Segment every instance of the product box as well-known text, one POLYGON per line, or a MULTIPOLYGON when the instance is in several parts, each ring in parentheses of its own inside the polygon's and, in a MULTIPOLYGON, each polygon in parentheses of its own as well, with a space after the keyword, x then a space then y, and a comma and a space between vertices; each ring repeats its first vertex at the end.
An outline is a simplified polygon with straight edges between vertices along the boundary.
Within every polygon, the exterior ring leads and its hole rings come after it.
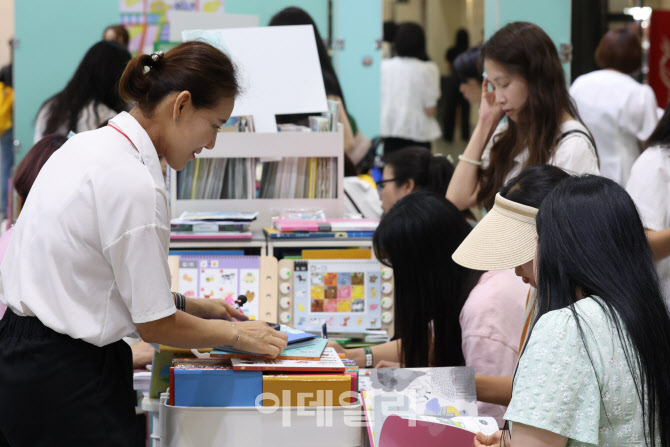
POLYGON ((312 375, 293 374, 289 375, 263 375, 263 406, 348 406, 350 402, 349 396, 351 392, 351 376, 346 374, 316 374, 312 375))
POLYGON ((222 366, 206 366, 198 365, 190 368, 182 366, 172 368, 171 373, 173 377, 171 383, 172 393, 174 399, 172 404, 176 406, 201 407, 254 407, 256 399, 263 391, 263 379, 261 371, 234 371, 232 367, 222 366))

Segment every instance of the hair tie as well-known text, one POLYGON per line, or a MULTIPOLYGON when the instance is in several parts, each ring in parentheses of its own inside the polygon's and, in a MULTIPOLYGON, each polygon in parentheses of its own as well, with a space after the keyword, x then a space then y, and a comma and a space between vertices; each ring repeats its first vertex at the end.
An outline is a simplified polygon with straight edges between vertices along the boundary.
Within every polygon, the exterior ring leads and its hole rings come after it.
POLYGON ((159 60, 164 56, 164 52, 162 51, 155 51, 157 52, 153 52, 150 56, 151 61, 146 65, 144 67, 144 72, 145 74, 150 71, 150 69, 154 67, 159 60))

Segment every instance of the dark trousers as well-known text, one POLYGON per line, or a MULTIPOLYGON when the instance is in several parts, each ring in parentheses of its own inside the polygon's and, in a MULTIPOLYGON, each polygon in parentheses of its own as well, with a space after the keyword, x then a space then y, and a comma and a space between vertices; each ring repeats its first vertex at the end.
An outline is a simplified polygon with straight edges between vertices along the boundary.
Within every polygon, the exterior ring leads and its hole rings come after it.
POLYGON ((0 446, 28 447, 64 445, 71 446, 133 446, 135 434, 135 397, 132 380, 132 355, 129 346, 122 340, 103 347, 97 346, 56 332, 45 326, 35 317, 18 317, 9 308, 0 323, 0 446))
POLYGON ((384 140, 384 154, 386 155, 406 147, 415 146, 424 147, 431 151, 431 142, 422 142, 403 138, 389 137, 385 137, 384 140))

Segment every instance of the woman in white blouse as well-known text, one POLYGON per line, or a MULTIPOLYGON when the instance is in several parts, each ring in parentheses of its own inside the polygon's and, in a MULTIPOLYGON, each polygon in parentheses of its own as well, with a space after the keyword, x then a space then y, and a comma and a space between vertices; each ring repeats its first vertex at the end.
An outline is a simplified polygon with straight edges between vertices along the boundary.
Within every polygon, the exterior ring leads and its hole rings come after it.
POLYGON ((472 136, 456 168, 447 192, 447 198, 461 210, 477 205, 491 208, 496 193, 505 182, 520 173, 523 168, 538 164, 551 164, 571 172, 599 174, 598 161, 595 146, 587 129, 580 121, 566 88, 563 70, 554 44, 544 31, 536 25, 525 22, 513 22, 500 29, 482 46, 481 52, 487 77, 483 81, 479 118, 472 136), (507 122, 499 123, 506 116, 507 122))
POLYGON ((229 119, 239 89, 235 69, 227 55, 203 42, 186 42, 167 52, 138 56, 129 62, 120 82, 121 97, 135 104, 130 113, 122 112, 103 128, 74 136, 45 164, 34 184, 18 220, 0 270, 0 300, 9 307, 0 325, 0 445, 64 445, 132 445, 134 434, 134 398, 130 347, 121 338, 139 334, 145 341, 185 348, 209 347, 225 345, 274 357, 286 346, 286 336, 260 321, 234 321, 244 316, 220 300, 191 300, 171 293, 167 259, 169 244, 169 209, 158 155, 163 155, 170 166, 178 170, 204 149, 213 148, 218 128, 229 119))
POLYGON ((415 23, 404 23, 399 26, 396 32, 394 41, 396 56, 382 61, 381 70, 381 134, 384 139, 384 154, 409 146, 423 146, 430 149, 432 141, 441 135, 439 125, 435 117, 437 102, 440 96, 439 70, 436 64, 428 60, 425 47, 425 36, 422 27, 415 23))
POLYGON ((629 75, 640 68, 642 60, 642 52, 639 37, 627 29, 621 29, 616 31, 610 31, 603 36, 595 52, 595 61, 601 69, 578 77, 570 88, 570 93, 574 100, 581 117, 592 133, 598 147, 601 174, 615 181, 624 187, 627 183, 631 168, 641 151, 641 143, 647 139, 658 122, 657 104, 654 92, 648 85, 642 85, 629 75))
POLYGON ((645 149, 632 166, 626 189, 633 199, 639 211, 656 263, 656 267, 666 305, 670 307, 670 250, 670 106, 668 106, 657 126, 645 144, 645 149))
POLYGON ((76 133, 99 128, 121 111, 126 110, 126 106, 119 96, 117 87, 122 74, 131 56, 127 49, 116 42, 100 41, 92 46, 86 53, 72 77, 63 89, 43 103, 37 116, 35 124, 34 144, 47 135, 55 133, 65 136, 71 131, 76 133))

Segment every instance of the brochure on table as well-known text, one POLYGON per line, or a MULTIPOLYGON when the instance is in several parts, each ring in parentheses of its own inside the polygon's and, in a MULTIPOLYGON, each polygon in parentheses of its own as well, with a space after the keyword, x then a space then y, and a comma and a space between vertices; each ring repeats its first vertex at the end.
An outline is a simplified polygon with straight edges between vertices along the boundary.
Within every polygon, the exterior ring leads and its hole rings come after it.
POLYGON ((309 25, 286 26, 206 30, 186 30, 181 34, 184 41, 203 40, 219 48, 230 56, 238 68, 243 92, 236 100, 232 116, 253 115, 257 132, 277 132, 275 117, 278 114, 319 113, 327 111, 327 102, 313 28, 310 24, 309 25))

